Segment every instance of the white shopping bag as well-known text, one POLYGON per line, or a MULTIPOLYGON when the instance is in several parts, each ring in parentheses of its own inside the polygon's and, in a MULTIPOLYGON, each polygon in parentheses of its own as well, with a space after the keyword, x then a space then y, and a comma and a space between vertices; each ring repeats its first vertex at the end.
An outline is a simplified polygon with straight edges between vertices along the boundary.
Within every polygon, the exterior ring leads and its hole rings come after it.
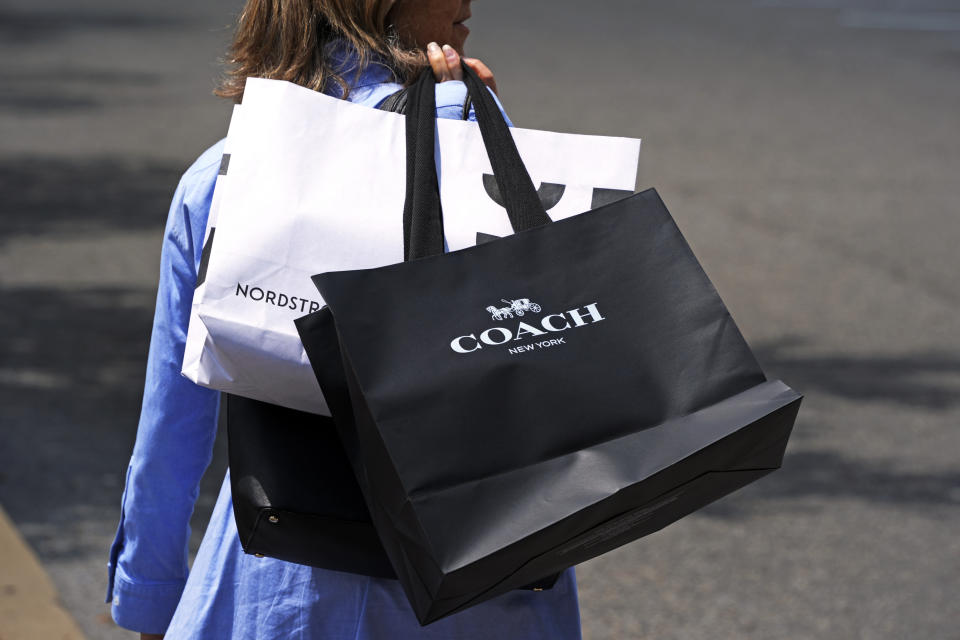
MULTIPOLYGON (((188 333, 182 374, 200 385, 300 410, 330 415, 294 327, 294 320, 324 305, 309 276, 328 271, 370 268, 403 261, 402 213, 405 195, 405 117, 339 100, 287 82, 249 78, 242 104, 234 112, 225 148, 228 155, 217 179, 188 333)), ((552 219, 566 218, 633 192, 640 144, 638 139, 575 135, 513 128, 518 149, 552 219)), ((445 237, 450 251, 475 245, 481 237, 510 235, 512 228, 501 204, 477 124, 468 122, 438 119, 439 172, 445 237)))

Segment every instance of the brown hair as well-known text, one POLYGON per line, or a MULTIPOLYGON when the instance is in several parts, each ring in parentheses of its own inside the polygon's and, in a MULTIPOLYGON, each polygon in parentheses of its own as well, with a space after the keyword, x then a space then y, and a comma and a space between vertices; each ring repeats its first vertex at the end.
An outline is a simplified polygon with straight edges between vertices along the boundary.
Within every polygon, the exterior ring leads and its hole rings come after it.
POLYGON ((373 60, 391 70, 397 82, 408 83, 427 64, 425 56, 414 48, 405 46, 385 20, 392 0, 248 0, 239 18, 227 61, 229 68, 214 94, 238 102, 242 99, 246 77, 253 77, 286 80, 320 92, 334 83, 341 89, 342 97, 346 98, 350 89, 349 74, 357 74, 373 60), (357 59, 345 68, 339 68, 329 56, 329 45, 338 40, 357 51, 357 59))

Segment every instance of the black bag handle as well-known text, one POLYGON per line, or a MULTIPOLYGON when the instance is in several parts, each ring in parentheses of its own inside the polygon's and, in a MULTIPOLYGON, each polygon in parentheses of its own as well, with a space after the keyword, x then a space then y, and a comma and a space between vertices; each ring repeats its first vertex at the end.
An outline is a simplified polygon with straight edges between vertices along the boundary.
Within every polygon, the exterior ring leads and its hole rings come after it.
POLYGON ((509 128, 496 102, 484 83, 468 65, 462 63, 465 84, 473 101, 478 123, 497 183, 504 200, 512 228, 516 232, 531 229, 551 222, 523 162, 509 128))
POLYGON ((438 179, 434 157, 435 135, 435 81, 431 72, 428 68, 410 88, 405 119, 406 129, 406 192, 403 215, 404 257, 406 261, 443 253, 443 228, 438 179))
MULTIPOLYGON (((407 163, 406 197, 403 217, 405 261, 443 253, 443 223, 434 153, 436 140, 435 107, 435 79, 431 70, 427 68, 410 90, 406 117, 407 163)), ((550 222, 518 151, 516 145, 497 104, 475 72, 464 64, 464 81, 476 112, 481 135, 513 230, 517 232, 537 227, 550 222)))

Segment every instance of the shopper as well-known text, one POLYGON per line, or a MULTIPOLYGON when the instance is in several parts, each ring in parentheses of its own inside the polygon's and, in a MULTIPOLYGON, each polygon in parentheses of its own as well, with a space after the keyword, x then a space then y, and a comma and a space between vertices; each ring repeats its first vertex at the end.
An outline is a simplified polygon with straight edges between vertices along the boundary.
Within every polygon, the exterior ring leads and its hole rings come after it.
MULTIPOLYGON (((117 624, 141 633, 141 638, 196 639, 406 640, 424 638, 454 640, 574 640, 581 637, 574 570, 564 572, 554 588, 542 592, 514 591, 423 628, 419 626, 398 581, 337 572, 246 555, 241 548, 233 518, 229 476, 225 480, 197 557, 188 576, 187 549, 190 516, 197 496, 200 478, 210 461, 216 429, 219 392, 197 386, 180 375, 187 326, 207 218, 223 150, 223 140, 204 152, 183 177, 172 201, 163 244, 159 287, 137 443, 128 469, 120 523, 110 557, 109 601, 117 624)), ((412 79, 429 63, 437 77, 437 116, 460 119, 467 90, 461 82, 460 60, 469 31, 463 22, 470 17, 471 0, 249 0, 240 17, 230 56, 231 68, 218 94, 239 101, 246 76, 286 80, 373 108, 412 79)), ((495 92, 493 76, 481 61, 465 59, 495 92)))

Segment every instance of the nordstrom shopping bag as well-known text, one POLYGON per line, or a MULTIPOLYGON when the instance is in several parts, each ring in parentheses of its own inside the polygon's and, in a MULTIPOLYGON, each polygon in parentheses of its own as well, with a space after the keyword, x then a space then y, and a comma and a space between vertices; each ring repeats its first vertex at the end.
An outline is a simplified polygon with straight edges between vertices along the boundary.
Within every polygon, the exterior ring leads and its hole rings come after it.
MULTIPOLYGON (((223 164, 214 195, 215 206, 206 234, 201 272, 194 298, 183 365, 184 375, 201 385, 303 411, 329 415, 294 327, 293 319, 320 308, 324 302, 308 278, 322 271, 375 267, 403 260, 400 212, 404 201, 405 136, 403 116, 339 100, 290 83, 249 78, 242 105, 236 111, 227 140, 229 155, 223 164)), ((640 140, 562 134, 518 129, 513 132, 524 159, 539 185, 539 196, 554 219, 569 217, 598 203, 633 193, 640 140)), ((440 168, 444 223, 450 250, 474 245, 479 238, 513 233, 475 123, 448 120, 439 122, 440 168)))
POLYGON ((327 273, 313 277, 327 308, 298 320, 297 324, 386 552, 421 623, 427 623, 647 535, 778 468, 802 397, 781 382, 767 380, 728 312, 655 191, 649 190, 581 215, 551 224, 492 100, 469 70, 465 71, 499 189, 517 234, 444 255, 441 215, 432 160, 432 78, 426 74, 413 90, 407 130, 412 132, 404 224, 406 262, 381 268, 327 273))

